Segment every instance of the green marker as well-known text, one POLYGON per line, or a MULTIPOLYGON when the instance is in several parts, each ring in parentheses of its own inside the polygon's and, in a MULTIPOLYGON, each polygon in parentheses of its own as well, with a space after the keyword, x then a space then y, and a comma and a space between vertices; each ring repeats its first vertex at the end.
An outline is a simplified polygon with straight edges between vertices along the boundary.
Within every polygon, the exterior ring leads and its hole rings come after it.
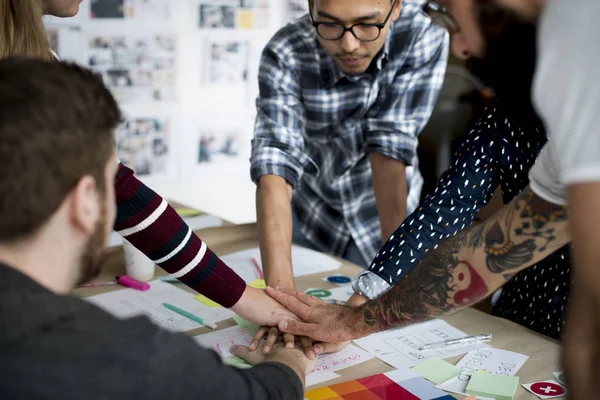
POLYGON ((201 318, 187 311, 181 309, 171 304, 167 303, 163 303, 163 306, 178 314, 179 314, 192 320, 208 327, 212 329, 217 329, 217 328, 216 324, 206 322, 201 318))

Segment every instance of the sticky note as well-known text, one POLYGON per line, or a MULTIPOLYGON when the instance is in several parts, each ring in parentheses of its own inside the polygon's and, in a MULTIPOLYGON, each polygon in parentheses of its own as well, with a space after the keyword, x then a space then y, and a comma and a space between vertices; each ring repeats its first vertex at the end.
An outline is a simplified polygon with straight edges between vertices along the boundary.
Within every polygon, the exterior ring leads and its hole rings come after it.
POLYGON ((251 365, 244 360, 240 358, 234 356, 230 356, 223 359, 223 363, 227 365, 242 369, 247 369, 252 367, 252 365, 251 365))
POLYGON ((217 308, 222 306, 211 300, 203 295, 198 295, 194 297, 196 298, 195 299, 199 301, 203 304, 211 308, 217 308))
POLYGON ((241 11, 239 12, 238 13, 238 27, 241 29, 253 29, 254 27, 254 14, 253 12, 245 11, 241 11))
POLYGON ((180 207, 175 209, 175 211, 182 217, 188 217, 195 216, 200 214, 200 211, 190 208, 182 207, 180 207))
POLYGON ((265 289, 266 287, 266 282, 263 280, 265 279, 258 279, 254 281, 250 283, 249 282, 249 286, 259 289, 265 289))
POLYGON ((436 384, 439 384, 447 381, 457 376, 461 373, 461 369, 445 361, 435 357, 433 357, 426 360, 420 364, 412 368, 412 370, 424 378, 436 384))
POLYGON ((249 335, 253 337, 256 333, 259 328, 259 325, 253 323, 242 318, 238 316, 234 316, 233 318, 236 323, 249 335))
POLYGON ((498 400, 512 400, 516 391, 519 382, 519 378, 515 376, 506 376, 494 375, 481 371, 476 371, 473 374, 466 389, 466 393, 484 397, 489 397, 498 400))

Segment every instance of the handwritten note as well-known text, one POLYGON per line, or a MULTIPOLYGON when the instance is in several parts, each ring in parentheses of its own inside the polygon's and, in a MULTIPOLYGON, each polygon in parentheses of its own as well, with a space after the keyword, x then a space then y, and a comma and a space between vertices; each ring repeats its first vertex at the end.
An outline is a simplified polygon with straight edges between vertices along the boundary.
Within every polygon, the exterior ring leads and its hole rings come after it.
POLYGON ((327 354, 318 356, 317 365, 310 373, 319 373, 328 371, 333 372, 356 365, 374 358, 374 357, 367 352, 351 344, 341 351, 337 353, 327 354))
POLYGON ((493 348, 486 348, 469 352, 464 358, 455 365, 461 369, 461 373, 456 377, 437 386, 439 388, 451 392, 466 395, 466 388, 474 372, 479 370, 488 372, 493 375, 510 376, 514 376, 517 372, 524 364, 529 357, 519 353, 493 348))
MULTIPOLYGON (((330 373, 359 364, 373 358, 369 353, 353 345, 349 345, 343 350, 337 353, 322 355, 318 356, 317 365, 306 377, 312 379, 313 384, 326 381, 328 376, 332 379, 337 378, 330 373)), ((224 359, 232 356, 229 350, 233 345, 243 345, 248 346, 251 342, 252 338, 241 326, 237 326, 194 337, 192 338, 203 347, 213 349, 224 359)))
POLYGON ((202 318, 208 322, 215 323, 232 317, 234 313, 227 309, 213 309, 195 300, 194 295, 173 285, 157 280, 149 283, 151 288, 147 291, 143 292, 128 288, 86 298, 85 300, 101 308, 119 318, 125 319, 140 315, 146 316, 157 325, 171 331, 182 332, 202 327, 202 325, 176 313, 162 306, 164 302, 173 304, 202 318))
POLYGON ((442 320, 432 320, 404 328, 375 334, 353 341, 358 345, 383 361, 397 368, 406 367, 412 367, 431 357, 446 358, 466 353, 472 350, 480 348, 489 348, 487 344, 479 344, 468 346, 459 346, 422 351, 418 350, 422 345, 467 336, 466 334, 442 320))
POLYGON ((194 340, 203 347, 211 349, 217 352, 223 359, 233 355, 228 350, 234 345, 241 345, 248 346, 251 342, 252 338, 239 326, 228 328, 214 332, 193 337, 194 340))

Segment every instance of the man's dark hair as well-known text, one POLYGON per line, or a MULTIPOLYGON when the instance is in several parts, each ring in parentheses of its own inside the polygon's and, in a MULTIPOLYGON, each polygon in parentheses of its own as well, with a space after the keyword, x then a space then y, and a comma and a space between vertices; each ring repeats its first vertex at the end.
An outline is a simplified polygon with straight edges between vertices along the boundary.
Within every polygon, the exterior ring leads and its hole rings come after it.
POLYGON ((69 193, 85 175, 90 175, 96 179, 99 191, 104 191, 106 183, 104 177, 106 165, 114 150, 114 130, 121 120, 121 113, 115 100, 98 76, 86 69, 71 64, 20 58, 8 58, 0 61, 0 189, 0 242, 12 242, 34 235, 59 207, 69 193))

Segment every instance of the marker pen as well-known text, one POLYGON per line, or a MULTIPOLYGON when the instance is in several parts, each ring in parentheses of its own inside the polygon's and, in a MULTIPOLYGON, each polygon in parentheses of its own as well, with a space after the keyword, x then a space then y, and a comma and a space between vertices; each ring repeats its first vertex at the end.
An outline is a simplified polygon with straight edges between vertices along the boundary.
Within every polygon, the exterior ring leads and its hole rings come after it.
POLYGON ((148 283, 142 282, 128 276, 116 276, 116 280, 117 280, 119 284, 141 291, 145 291, 150 289, 150 285, 148 283))

